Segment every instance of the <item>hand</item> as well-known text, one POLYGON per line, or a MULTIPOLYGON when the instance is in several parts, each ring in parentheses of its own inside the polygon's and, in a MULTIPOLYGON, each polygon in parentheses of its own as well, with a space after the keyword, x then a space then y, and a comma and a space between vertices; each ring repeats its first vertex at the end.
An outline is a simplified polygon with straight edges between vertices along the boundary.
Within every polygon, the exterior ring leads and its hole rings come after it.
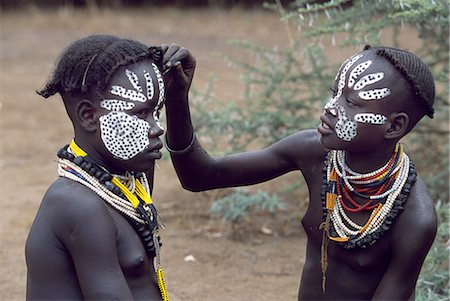
POLYGON ((168 45, 163 43, 161 46, 164 56, 163 57, 163 72, 166 89, 166 95, 171 98, 171 97, 175 96, 187 97, 188 92, 192 81, 196 65, 196 61, 188 49, 179 46, 175 44, 168 45))

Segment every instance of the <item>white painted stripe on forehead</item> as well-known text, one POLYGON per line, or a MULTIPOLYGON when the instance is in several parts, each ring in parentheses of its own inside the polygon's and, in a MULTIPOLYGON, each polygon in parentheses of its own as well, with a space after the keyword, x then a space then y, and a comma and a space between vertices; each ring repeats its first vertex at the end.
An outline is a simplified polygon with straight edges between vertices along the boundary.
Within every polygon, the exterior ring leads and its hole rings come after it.
POLYGON ((101 107, 110 111, 124 111, 133 109, 135 105, 134 103, 129 102, 121 100, 111 99, 105 99, 100 102, 101 107))
POLYGON ((377 73, 373 73, 366 75, 359 80, 358 81, 355 85, 354 88, 354 90, 360 90, 367 86, 368 85, 373 84, 383 79, 384 78, 384 74, 383 72, 379 72, 377 73))
POLYGON ((143 71, 146 82, 147 92, 147 99, 149 100, 153 98, 154 94, 154 87, 152 79, 150 73, 147 71, 145 70, 143 71))
POLYGON ((129 100, 134 101, 144 102, 147 100, 146 96, 142 93, 134 90, 130 90, 126 89, 123 87, 115 85, 113 85, 110 92, 111 94, 116 95, 129 100))
POLYGON ((138 92, 142 92, 142 89, 140 85, 139 84, 139 80, 137 75, 133 72, 127 69, 126 68, 125 72, 128 79, 136 91, 137 90, 138 92))
POLYGON ((159 69, 155 63, 152 63, 152 66, 156 75, 158 83, 159 89, 159 97, 157 105, 157 107, 161 107, 164 100, 165 92, 164 81, 162 77, 161 73, 159 69))
POLYGON ((366 100, 378 100, 383 98, 391 94, 391 92, 389 88, 383 88, 379 89, 376 89, 364 91, 359 92, 358 95, 361 99, 366 100))
POLYGON ((364 72, 372 63, 372 62, 373 61, 369 60, 367 61, 366 61, 357 65, 351 72, 349 76, 348 85, 349 89, 350 88, 354 85, 356 80, 360 74, 364 72))

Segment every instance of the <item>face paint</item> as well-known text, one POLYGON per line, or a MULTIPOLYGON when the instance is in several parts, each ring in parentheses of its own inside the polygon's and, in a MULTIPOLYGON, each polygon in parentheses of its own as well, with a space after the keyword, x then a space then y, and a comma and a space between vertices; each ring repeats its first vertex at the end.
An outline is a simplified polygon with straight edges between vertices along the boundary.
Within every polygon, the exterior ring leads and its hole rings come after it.
POLYGON ((111 93, 111 94, 133 101, 145 102, 147 99, 143 93, 133 90, 129 90, 124 88, 120 86, 112 86, 111 93))
MULTIPOLYGON (((100 106, 111 112, 99 118, 101 138, 106 148, 113 156, 124 160, 128 160, 134 157, 146 149, 150 143, 149 139, 150 125, 147 121, 130 115, 125 112, 134 108, 136 102, 145 102, 153 100, 155 93, 155 89, 151 75, 148 71, 142 70, 145 84, 145 93, 139 82, 139 76, 132 71, 126 69, 124 74, 134 89, 128 89, 124 87, 112 84, 110 93, 127 100, 111 99, 105 99, 100 102, 100 106)), ((156 65, 152 64, 153 71, 154 71, 158 80, 159 92, 159 98, 153 112, 153 117, 157 126, 163 130, 158 118, 158 114, 164 102, 164 83, 160 72, 156 65)))
POLYGON ((372 63, 371 59, 358 65, 353 69, 349 76, 348 85, 349 88, 353 87, 354 83, 358 76, 366 70, 372 63))
POLYGON ((383 115, 382 114, 366 113, 359 113, 361 114, 357 114, 354 116, 354 120, 361 123, 376 124, 384 124, 387 122, 387 118, 383 115))
POLYGON ((101 107, 110 111, 123 111, 130 110, 134 108, 135 104, 130 102, 120 100, 112 99, 105 99, 101 101, 100 104, 101 107))
POLYGON ((357 133, 357 124, 347 116, 347 115, 344 108, 340 106, 338 106, 338 120, 335 126, 336 133, 339 138, 345 141, 350 141, 354 139, 356 137, 357 133))
MULTIPOLYGON (((349 118, 344 108, 337 103, 342 94, 347 78, 347 73, 350 69, 362 56, 362 53, 347 60, 339 75, 338 88, 333 98, 323 107, 330 112, 334 116, 338 115, 338 120, 335 126, 336 135, 341 139, 345 141, 351 141, 357 136, 357 122, 372 124, 382 124, 386 123, 387 119, 384 115, 371 113, 364 113, 356 114, 353 119, 349 118)), ((383 72, 373 73, 364 76, 358 80, 358 77, 370 67, 372 63, 371 59, 357 65, 350 73, 348 79, 347 87, 351 88, 355 91, 359 91, 369 85, 376 83, 385 77, 383 72)), ((367 90, 358 92, 358 96, 364 100, 378 100, 390 95, 390 89, 386 88, 367 90)), ((338 76, 337 74, 336 79, 337 81, 338 76)))
POLYGON ((376 73, 374 73, 363 76, 355 85, 354 88, 355 91, 361 90, 362 89, 368 85, 375 83, 379 81, 384 78, 384 73, 380 72, 376 73))
POLYGON ((153 63, 152 62, 152 66, 157 78, 159 90, 159 97, 158 102, 153 112, 153 116, 158 126, 161 130, 164 130, 164 128, 160 122, 159 119, 159 112, 163 105, 164 101, 165 90, 164 83, 162 76, 157 66, 153 63))
POLYGON ((125 160, 129 160, 144 150, 149 144, 148 134, 150 129, 149 123, 134 116, 131 116, 126 113, 113 111, 99 118, 100 122, 101 137, 108 151, 114 156, 125 160))
POLYGON ((335 107, 338 100, 342 94, 342 92, 345 86, 346 74, 350 68, 358 59, 362 57, 362 53, 349 59, 347 63, 342 70, 340 76, 339 75, 338 89, 336 93, 332 99, 326 104, 324 108, 326 109, 333 108, 335 107))
POLYGON ((391 94, 390 89, 386 88, 381 88, 383 89, 376 89, 364 91, 359 92, 358 95, 361 99, 366 100, 379 100, 391 94))

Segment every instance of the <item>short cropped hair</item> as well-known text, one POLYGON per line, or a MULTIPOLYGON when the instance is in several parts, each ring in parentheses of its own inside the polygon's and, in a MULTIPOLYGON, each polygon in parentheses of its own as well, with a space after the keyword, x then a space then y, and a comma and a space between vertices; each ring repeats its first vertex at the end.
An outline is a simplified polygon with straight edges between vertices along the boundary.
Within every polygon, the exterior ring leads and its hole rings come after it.
POLYGON ((57 93, 62 93, 79 94, 83 95, 93 88, 96 92, 104 89, 108 83, 111 77, 118 68, 147 58, 152 59, 161 71, 162 65, 162 51, 160 47, 149 47, 139 42, 127 39, 123 39, 110 35, 92 35, 74 42, 62 53, 51 76, 44 89, 36 92, 45 98, 47 98, 57 93))
POLYGON ((366 45, 364 50, 372 51, 376 53, 376 55, 383 57, 394 67, 411 86, 411 91, 417 100, 419 105, 423 107, 427 115, 431 118, 433 118, 434 112, 433 103, 434 105, 435 91, 435 85, 433 77, 430 70, 422 60, 414 54, 404 50, 388 47, 374 46, 366 45))

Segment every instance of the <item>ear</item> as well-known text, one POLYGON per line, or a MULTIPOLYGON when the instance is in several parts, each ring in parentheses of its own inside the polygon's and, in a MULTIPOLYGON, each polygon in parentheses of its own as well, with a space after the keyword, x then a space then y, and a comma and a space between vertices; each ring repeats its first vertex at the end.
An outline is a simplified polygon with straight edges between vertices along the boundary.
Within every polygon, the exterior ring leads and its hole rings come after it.
POLYGON ((410 120, 409 121, 409 116, 405 113, 403 112, 399 112, 401 113, 393 113, 388 117, 388 121, 387 125, 389 126, 386 131, 385 134, 385 138, 388 139, 399 139, 404 136, 407 132, 410 120))
POLYGON ((80 125, 83 129, 89 132, 92 132, 97 130, 97 125, 98 121, 97 114, 98 110, 91 100, 86 99, 82 99, 84 100, 79 101, 75 108, 76 110, 76 118, 77 118, 80 125))

